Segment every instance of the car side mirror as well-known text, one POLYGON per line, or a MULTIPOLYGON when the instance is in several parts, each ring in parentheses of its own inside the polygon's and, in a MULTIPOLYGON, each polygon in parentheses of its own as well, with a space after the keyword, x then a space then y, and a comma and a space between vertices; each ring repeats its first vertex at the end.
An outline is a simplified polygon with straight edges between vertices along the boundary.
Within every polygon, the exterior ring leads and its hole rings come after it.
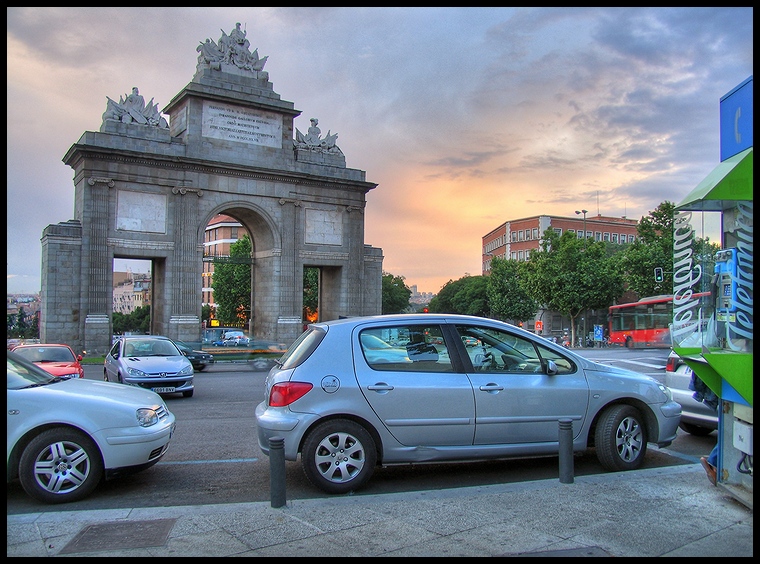
POLYGON ((545 368, 545 373, 548 375, 555 375, 559 372, 558 368, 556 364, 553 360, 547 358, 545 368))
POLYGON ((83 356, 84 355, 80 354, 76 356, 78 361, 82 361, 83 360, 83 356))

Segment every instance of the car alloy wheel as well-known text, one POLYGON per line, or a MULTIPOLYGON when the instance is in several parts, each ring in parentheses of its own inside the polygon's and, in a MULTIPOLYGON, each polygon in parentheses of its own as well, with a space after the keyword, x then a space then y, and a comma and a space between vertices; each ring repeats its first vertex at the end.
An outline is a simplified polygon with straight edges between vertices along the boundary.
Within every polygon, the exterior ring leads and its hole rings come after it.
POLYGON ((600 414, 596 429, 595 442, 597 457, 604 468, 610 471, 620 471, 638 469, 642 464, 647 450, 647 434, 641 415, 637 409, 628 405, 613 405, 608 407, 600 414))
POLYGON ((82 499, 91 493, 103 477, 104 469, 100 453, 96 445, 85 433, 69 428, 55 428, 45 431, 30 441, 21 456, 19 467, 19 477, 22 487, 28 495, 40 501, 53 504, 76 501, 82 499))
POLYGON ((377 458, 375 442, 365 428, 351 420, 329 420, 314 428, 305 439, 302 454, 302 464, 307 478, 317 487, 330 494, 341 494, 357 490, 369 480, 374 470, 377 458))

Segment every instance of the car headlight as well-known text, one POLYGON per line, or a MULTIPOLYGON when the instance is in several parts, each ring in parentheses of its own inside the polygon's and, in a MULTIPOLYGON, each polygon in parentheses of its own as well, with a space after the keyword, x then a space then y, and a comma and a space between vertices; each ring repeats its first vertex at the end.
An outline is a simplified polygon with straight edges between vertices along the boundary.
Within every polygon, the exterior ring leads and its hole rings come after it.
POLYGON ((658 387, 660 390, 665 396, 666 397, 666 401, 671 401, 673 400, 672 391, 666 386, 662 384, 658 384, 658 387))
POLYGON ((149 376, 144 372, 140 370, 135 368, 129 367, 127 370, 128 374, 133 377, 140 378, 145 378, 149 376))
POLYGON ((140 426, 145 427, 149 427, 154 425, 159 422, 159 417, 157 413, 154 409, 150 408, 141 408, 136 411, 137 422, 140 426))
POLYGON ((189 365, 187 366, 181 370, 178 374, 180 376, 192 375, 194 372, 194 370, 191 364, 187 364, 189 365))

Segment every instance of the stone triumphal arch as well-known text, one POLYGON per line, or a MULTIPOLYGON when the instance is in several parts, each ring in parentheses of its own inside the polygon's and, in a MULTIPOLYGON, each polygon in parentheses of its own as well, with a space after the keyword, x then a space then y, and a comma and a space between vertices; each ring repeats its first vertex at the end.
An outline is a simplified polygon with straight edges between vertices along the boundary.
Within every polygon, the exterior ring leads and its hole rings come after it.
POLYGON ((201 283, 205 226, 220 212, 237 219, 252 236, 252 328, 255 338, 291 343, 302 330, 303 269, 320 268, 320 319, 381 313, 382 249, 363 244, 366 194, 377 185, 367 182, 363 171, 349 168, 333 134, 322 135, 315 118, 306 134, 294 129, 293 120, 301 113, 276 93, 264 68, 266 57, 260 58, 238 26, 228 35, 224 32, 218 43, 208 38, 199 45, 196 75, 162 111, 170 117, 166 120, 151 99, 147 104, 137 88, 117 102, 109 97, 99 132, 86 131, 62 159, 74 170, 75 218, 45 227, 42 237, 42 281, 41 340, 66 343, 99 355, 110 348, 112 329, 112 271, 116 257, 152 260, 152 332, 187 341, 201 340, 201 283))

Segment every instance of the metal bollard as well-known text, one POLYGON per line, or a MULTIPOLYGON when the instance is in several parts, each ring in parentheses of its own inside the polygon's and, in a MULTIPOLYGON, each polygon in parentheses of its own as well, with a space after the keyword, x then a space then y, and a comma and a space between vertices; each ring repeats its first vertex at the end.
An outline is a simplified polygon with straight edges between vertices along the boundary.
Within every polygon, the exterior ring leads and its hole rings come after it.
POLYGON ((270 485, 271 507, 276 508, 282 507, 286 505, 286 492, 284 442, 284 438, 278 437, 272 437, 269 440, 270 453, 269 451, 270 465, 270 485))
POLYGON ((559 422, 559 479, 560 483, 565 483, 569 484, 574 482, 573 438, 572 423, 572 419, 561 419, 559 422))

